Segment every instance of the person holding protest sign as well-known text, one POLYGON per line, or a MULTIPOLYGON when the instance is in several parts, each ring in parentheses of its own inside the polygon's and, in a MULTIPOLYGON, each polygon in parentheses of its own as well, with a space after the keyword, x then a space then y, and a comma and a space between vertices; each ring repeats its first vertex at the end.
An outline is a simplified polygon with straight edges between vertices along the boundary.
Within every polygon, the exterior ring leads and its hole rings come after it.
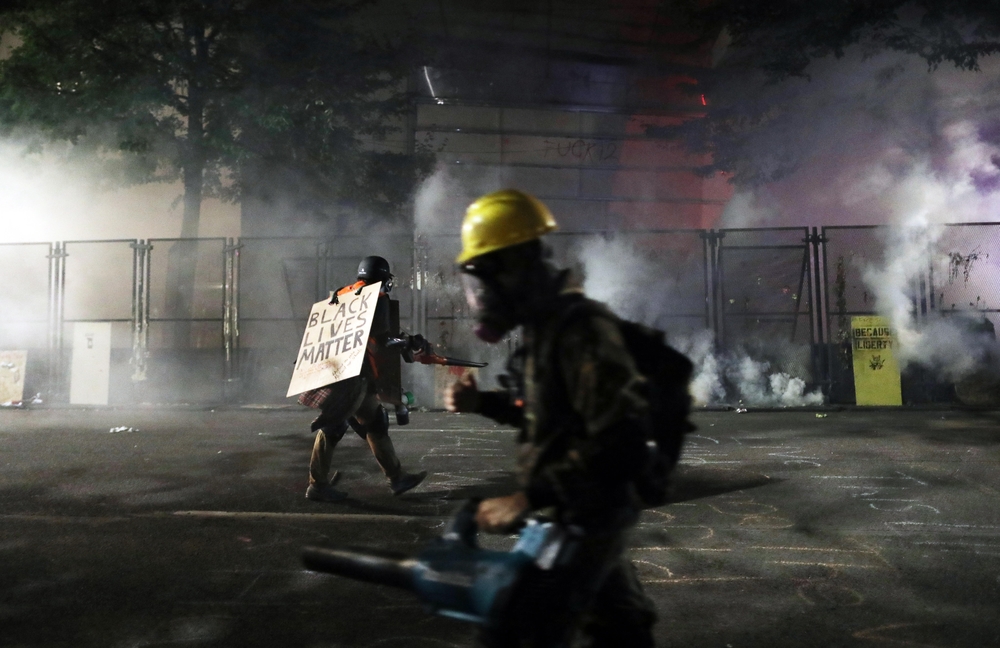
MULTIPOLYGON (((394 495, 399 495, 419 485, 427 477, 427 472, 411 473, 403 471, 388 431, 388 413, 380 400, 376 385, 379 369, 376 361, 379 354, 384 352, 391 334, 389 293, 394 279, 387 260, 377 255, 363 258, 358 268, 357 282, 338 291, 331 301, 332 306, 342 297, 345 302, 340 310, 352 314, 338 322, 335 311, 326 328, 325 313, 312 315, 304 337, 303 349, 297 362, 297 370, 305 363, 316 363, 336 354, 363 355, 360 374, 303 392, 297 400, 302 404, 322 411, 310 426, 316 434, 309 464, 309 476, 306 497, 311 501, 334 502, 346 499, 347 493, 334 487, 340 476, 339 470, 330 475, 333 451, 349 427, 366 440, 394 495), (362 292, 365 287, 380 282, 381 286, 375 305, 366 344, 362 349, 360 335, 368 309, 362 292), (319 342, 311 345, 305 344, 314 332, 319 342), (355 296, 359 297, 348 304, 349 299, 355 296), (328 332, 324 343, 324 332, 328 332)), ((421 348, 422 338, 413 342, 421 348)))

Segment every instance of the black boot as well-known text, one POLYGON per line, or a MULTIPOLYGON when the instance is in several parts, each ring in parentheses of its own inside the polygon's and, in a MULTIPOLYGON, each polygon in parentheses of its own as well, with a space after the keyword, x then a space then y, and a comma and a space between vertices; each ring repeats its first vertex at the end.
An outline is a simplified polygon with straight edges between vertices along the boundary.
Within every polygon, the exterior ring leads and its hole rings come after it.
POLYGON ((408 491, 420 484, 427 476, 427 471, 422 471, 418 473, 410 473, 402 472, 394 479, 390 480, 390 485, 393 495, 399 495, 408 491))

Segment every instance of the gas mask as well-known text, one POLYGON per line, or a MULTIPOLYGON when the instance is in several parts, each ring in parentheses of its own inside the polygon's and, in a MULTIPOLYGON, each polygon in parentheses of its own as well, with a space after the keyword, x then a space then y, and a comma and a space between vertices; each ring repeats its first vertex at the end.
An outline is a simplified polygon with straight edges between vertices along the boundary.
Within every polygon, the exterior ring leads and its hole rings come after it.
POLYGON ((460 267, 466 299, 477 320, 474 332, 481 339, 489 343, 496 343, 517 326, 526 323, 534 310, 538 308, 539 289, 547 283, 548 272, 543 262, 543 248, 537 240, 485 254, 471 259, 460 267))
POLYGON ((461 267, 463 285, 467 302, 477 320, 474 332, 481 339, 489 343, 499 342, 505 335, 525 320, 527 305, 531 298, 529 294, 530 290, 532 273, 535 268, 533 247, 524 245, 497 251, 472 259, 461 267))
POLYGON ((497 343, 518 324, 514 302, 514 293, 508 290, 494 277, 476 275, 463 272, 462 281, 467 302, 477 320, 474 330, 475 335, 487 343, 497 343))

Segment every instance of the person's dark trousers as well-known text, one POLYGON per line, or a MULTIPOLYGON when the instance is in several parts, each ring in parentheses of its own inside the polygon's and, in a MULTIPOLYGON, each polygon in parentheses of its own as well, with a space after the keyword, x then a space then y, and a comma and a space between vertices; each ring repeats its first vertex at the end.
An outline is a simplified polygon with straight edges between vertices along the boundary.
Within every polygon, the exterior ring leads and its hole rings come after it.
MULTIPOLYGON (((353 418, 356 424, 363 420, 366 426, 382 413, 381 408, 372 383, 363 376, 358 376, 335 384, 332 393, 323 404, 321 413, 312 424, 312 428, 316 433, 309 465, 309 485, 328 483, 334 450, 348 428, 348 421, 353 418)), ((391 464, 393 459, 398 466, 398 459, 381 457, 375 453, 381 466, 383 459, 391 464)), ((366 438, 366 433, 358 431, 359 436, 366 438)))

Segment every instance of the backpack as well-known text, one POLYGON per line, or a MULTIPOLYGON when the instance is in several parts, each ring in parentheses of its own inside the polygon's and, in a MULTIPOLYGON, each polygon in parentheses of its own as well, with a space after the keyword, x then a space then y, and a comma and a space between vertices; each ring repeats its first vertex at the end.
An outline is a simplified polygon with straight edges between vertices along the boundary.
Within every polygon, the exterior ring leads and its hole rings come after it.
POLYGON ((670 474, 680 458, 685 435, 696 428, 688 419, 691 401, 689 386, 694 366, 687 357, 666 343, 664 332, 630 321, 616 318, 627 348, 632 356, 638 370, 647 379, 647 395, 649 402, 647 427, 649 436, 647 443, 650 453, 648 463, 634 482, 637 493, 645 505, 653 507, 664 505, 668 502, 670 474))
POLYGON ((633 483, 643 505, 654 507, 666 504, 669 498, 669 478, 680 457, 685 435, 696 428, 688 419, 691 407, 689 388, 694 366, 686 356, 666 343, 664 332, 641 324, 620 318, 600 303, 586 298, 574 298, 564 310, 556 330, 560 330, 572 317, 581 311, 586 310, 598 316, 608 318, 616 323, 638 371, 646 378, 649 407, 646 422, 648 457, 645 465, 634 478, 633 483))

